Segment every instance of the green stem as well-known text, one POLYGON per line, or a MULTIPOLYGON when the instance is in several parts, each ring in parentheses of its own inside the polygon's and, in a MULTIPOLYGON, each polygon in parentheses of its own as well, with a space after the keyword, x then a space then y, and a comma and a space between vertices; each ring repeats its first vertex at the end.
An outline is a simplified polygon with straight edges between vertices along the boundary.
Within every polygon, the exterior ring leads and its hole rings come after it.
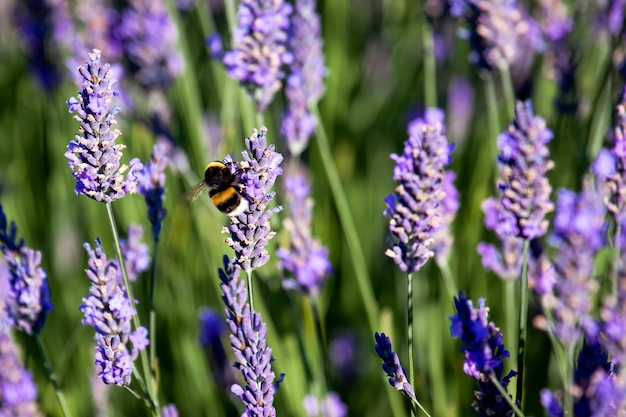
MULTIPOLYGON (((127 295, 134 305, 135 298, 130 284, 121 246, 111 202, 105 204, 107 209, 107 212, 112 231, 116 252, 121 269, 124 284, 126 288, 127 295)), ((144 348, 140 353, 140 358, 145 375, 144 376, 147 389, 146 395, 148 396, 147 401, 150 406, 153 415, 158 416, 160 412, 158 398, 155 394, 156 390, 156 385, 154 380, 148 375, 150 368, 147 354, 144 348)), ((138 314, 133 314, 132 319, 134 328, 137 329, 141 327, 138 314)))
POLYGON ((408 342, 409 376, 409 383, 415 386, 414 363, 414 356, 413 347, 414 343, 413 338, 413 292, 412 273, 407 273, 407 326, 408 342))
POLYGON ((524 240, 523 252, 522 273, 520 283, 520 309, 519 316, 518 349, 518 354, 517 363, 518 367, 516 400, 524 407, 524 402, 523 391, 525 375, 524 373, 525 363, 525 347, 527 335, 528 301, 528 273, 529 251, 530 242, 529 238, 524 240))
POLYGON ((512 408, 518 417, 524 417, 524 414, 511 398, 506 390, 497 379, 492 371, 489 376, 490 380, 502 396, 512 408))
POLYGON ((506 61, 502 60, 498 66, 499 69, 502 88, 505 99, 505 104, 507 119, 511 121, 514 119, 515 95, 508 64, 506 61))
POLYGON ((310 113, 314 115, 318 121, 316 128, 316 140, 326 175, 328 179, 338 212, 342 228, 352 257, 351 257, 357 280, 357 283, 366 313, 369 326, 372 333, 377 330, 379 309, 371 285, 364 256, 354 222, 332 154, 324 126, 317 106, 310 108, 310 113))
POLYGON ((565 416, 574 416, 573 410, 574 408, 574 403, 572 391, 569 387, 574 381, 574 351, 573 347, 566 348, 566 368, 565 373, 566 377, 563 386, 564 386, 563 393, 563 411, 565 416))
MULTIPOLYGON (((518 307, 517 286, 518 288, 517 281, 504 280, 504 288, 503 305, 504 309, 506 328, 506 332, 504 332, 505 345, 509 346, 510 354, 509 359, 511 363, 517 365, 519 356, 518 355, 519 351, 513 347, 518 346, 519 338, 519 326, 518 328, 520 310, 518 307)), ((511 387, 512 393, 517 394, 517 384, 516 386, 511 387)))
POLYGON ((149 293, 150 304, 149 323, 149 333, 151 341, 149 349, 149 361, 151 378, 155 381, 157 380, 156 365, 156 343, 157 339, 156 334, 156 319, 155 296, 156 270, 156 266, 158 243, 158 238, 153 240, 154 244, 154 247, 152 259, 149 293))
MULTIPOLYGON (((492 144, 487 147, 491 155, 489 155, 489 161, 496 162, 497 152, 497 139, 499 128, 499 121, 497 100, 493 78, 492 74, 487 71, 482 71, 480 76, 484 79, 485 92, 486 96, 488 127, 489 137, 492 144)), ((498 175, 498 170, 497 165, 493 162, 493 170, 496 176, 498 175)))
POLYGON ((436 64, 434 54, 434 45, 431 27, 427 20, 426 13, 426 0, 425 0, 423 9, 422 10, 423 19, 422 24, 422 39, 423 57, 424 79, 424 102, 426 108, 433 108, 437 106, 436 81, 436 64))
POLYGON ((319 395, 320 403, 322 399, 326 397, 328 392, 327 388, 326 373, 326 360, 325 356, 326 348, 326 341, 322 327, 322 324, 319 306, 317 297, 311 299, 311 306, 314 318, 316 336, 319 356, 318 377, 318 381, 321 386, 319 395))
POLYGON ((448 293, 448 301, 452 300, 456 296, 459 294, 458 288, 453 278, 450 268, 449 264, 446 259, 445 261, 435 261, 439 269, 443 279, 443 281, 448 293))
POLYGON ((254 306, 253 290, 252 277, 252 269, 246 269, 248 293, 248 297, 251 311, 255 311, 254 306))
POLYGON ((65 417, 69 417, 72 415, 69 410, 64 394, 61 388, 56 375, 50 361, 48 356, 40 334, 35 334, 34 336, 39 350, 41 354, 43 359, 43 363, 49 379, 54 389, 57 400, 62 411, 65 417))

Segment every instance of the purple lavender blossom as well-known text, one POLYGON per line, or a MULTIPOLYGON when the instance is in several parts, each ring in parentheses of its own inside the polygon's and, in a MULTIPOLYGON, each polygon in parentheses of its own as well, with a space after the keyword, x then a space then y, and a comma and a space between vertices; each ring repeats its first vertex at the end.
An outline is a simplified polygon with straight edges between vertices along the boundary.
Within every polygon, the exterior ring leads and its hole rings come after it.
MULTIPOLYGON (((88 53, 91 49, 96 48, 104 52, 111 62, 119 62, 123 57, 123 47, 120 41, 113 34, 114 28, 118 27, 120 23, 120 13, 113 5, 111 0, 83 0, 76 3, 73 10, 77 21, 76 36, 72 41, 73 45, 72 50, 75 56, 82 56, 88 53)), ((72 66, 73 71, 77 66, 72 66)))
MULTIPOLYGON (((574 394, 574 416, 588 416, 592 417, 613 416, 619 415, 617 410, 622 410, 626 403, 626 389, 623 378, 614 373, 614 367, 608 360, 608 355, 598 342, 585 339, 579 354, 577 365, 574 372, 574 381, 565 389, 570 389, 574 394)), ((544 389, 541 393, 541 402, 549 417, 564 417, 564 411, 559 399, 550 390, 544 389)))
POLYGON ((130 169, 125 179, 123 174, 129 167, 125 165, 120 165, 121 151, 125 146, 114 142, 121 132, 113 127, 116 123, 115 115, 119 112, 119 107, 111 108, 113 97, 118 93, 112 89, 116 82, 112 75, 109 64, 101 64, 99 50, 94 49, 89 55, 89 60, 77 70, 83 76, 82 89, 76 98, 72 97, 67 102, 70 112, 76 112, 75 120, 82 122, 79 133, 69 144, 65 155, 69 160, 69 165, 76 181, 75 192, 89 197, 97 201, 108 203, 123 197, 126 193, 134 193, 136 189, 136 171, 141 170, 141 163, 135 158, 130 163, 130 169))
POLYGON ((348 408, 341 400, 340 396, 337 393, 330 391, 327 396, 320 400, 319 400, 312 394, 308 394, 306 395, 303 403, 306 414, 310 417, 343 417, 347 416, 348 408))
POLYGON ((501 227, 511 228, 512 233, 506 232, 505 234, 527 239, 537 238, 545 234, 548 224, 545 215, 553 210, 553 205, 549 199, 552 189, 546 177, 547 171, 553 168, 553 163, 549 158, 549 151, 547 145, 553 136, 552 131, 547 128, 544 119, 534 115, 531 102, 516 102, 515 111, 515 120, 509 125, 507 130, 501 133, 498 138, 498 146, 500 150, 498 160, 501 176, 498 185, 502 208, 501 221, 512 222, 501 227))
POLYGON ((293 54, 293 61, 286 85, 285 92, 289 105, 283 119, 281 132, 287 141, 287 145, 292 155, 299 155, 307 146, 317 124, 316 118, 308 110, 308 106, 315 106, 324 93, 323 78, 328 74, 324 64, 323 45, 320 33, 320 22, 316 10, 316 0, 298 0, 295 4, 295 12, 292 18, 292 31, 289 41, 289 48, 293 54))
POLYGON ((177 408, 175 404, 170 404, 163 407, 161 413, 162 417, 178 417, 179 415, 177 408))
POLYGON ((391 154, 391 158, 396 162, 393 177, 394 181, 399 182, 394 193, 385 198, 387 208, 382 214, 391 218, 389 228, 391 236, 388 240, 390 247, 385 254, 393 259, 402 271, 410 273, 419 270, 434 253, 431 248, 433 241, 433 234, 439 225, 439 206, 445 195, 443 191, 444 168, 450 161, 450 150, 440 122, 430 124, 425 119, 416 127, 414 132, 404 144, 404 153, 400 155, 391 154))
POLYGON ((20 36, 25 45, 29 64, 45 90, 50 91, 58 87, 63 80, 63 69, 59 64, 59 60, 54 58, 64 53, 68 46, 68 39, 72 38, 72 26, 68 3, 63 0, 29 0, 25 1, 13 2, 14 6, 12 13, 16 25, 20 30, 20 36))
POLYGON ((322 246, 318 239, 313 238, 311 232, 313 200, 310 196, 310 188, 304 173, 299 173, 294 176, 285 177, 284 182, 286 194, 285 199, 289 207, 289 217, 284 220, 284 227, 290 234, 290 243, 288 248, 278 248, 277 253, 279 260, 278 268, 293 274, 295 280, 286 280, 282 282, 285 288, 297 290, 314 297, 318 294, 327 278, 333 272, 328 256, 328 249, 322 246))
POLYGON ((529 50, 541 51, 543 47, 540 31, 536 22, 520 4, 514 0, 502 0, 498 1, 486 0, 464 0, 462 5, 457 4, 452 8, 457 13, 462 12, 470 27, 466 36, 469 40, 473 51, 469 59, 480 68, 491 70, 507 64, 513 71, 523 74, 527 73, 531 66, 533 61, 529 56, 529 50))
POLYGON ((274 394, 283 378, 282 374, 275 383, 275 375, 271 368, 273 360, 272 351, 266 344, 266 328, 259 313, 252 311, 247 299, 247 293, 243 279, 239 279, 240 271, 228 257, 224 256, 224 268, 219 270, 219 275, 221 280, 222 298, 226 306, 226 321, 231 332, 231 347, 236 357, 235 368, 241 372, 246 385, 232 384, 231 391, 242 400, 246 408, 243 415, 251 417, 273 417, 277 415, 273 405, 274 394))
POLYGON ((401 365, 398 355, 393 350, 391 340, 383 333, 380 334, 376 332, 375 335, 376 344, 374 347, 377 354, 383 361, 382 369, 389 377, 389 383, 404 396, 413 402, 417 401, 413 388, 408 380, 405 371, 401 365))
POLYGON ((0 335, 0 414, 3 416, 38 417, 42 415, 37 404, 37 388, 30 372, 24 368, 18 357, 18 352, 13 342, 7 333, 3 332, 0 335))
POLYGON ((290 17, 293 10, 290 4, 281 0, 241 0, 237 15, 238 25, 233 32, 233 48, 224 54, 223 60, 228 76, 240 82, 249 92, 259 111, 264 111, 282 85, 285 74, 283 67, 293 62, 293 54, 287 50, 288 34, 290 27, 290 17))
POLYGON ((618 224, 622 225, 626 224, 626 110, 626 86, 622 92, 620 100, 616 107, 617 122, 613 130, 613 148, 610 150, 603 148, 598 154, 591 168, 596 177, 605 184, 604 196, 604 201, 609 211, 615 219, 618 224))
POLYGON ((0 204, 0 251, 3 255, 6 268, 0 269, 0 273, 7 273, 4 277, 0 278, 4 283, 4 306, 9 324, 28 334, 38 334, 43 326, 47 315, 52 310, 52 304, 50 298, 50 291, 45 270, 40 267, 42 256, 40 251, 36 251, 24 245, 23 239, 17 240, 17 225, 12 221, 9 228, 5 213, 0 204))
POLYGON ((437 262, 444 262, 448 259, 453 242, 453 236, 450 230, 451 223, 454 221, 457 212, 460 206, 459 199, 459 193, 453 182, 456 178, 456 174, 450 170, 444 173, 442 188, 445 195, 439 207, 440 213, 439 226, 432 235, 433 243, 431 247, 434 253, 434 256, 437 262))
POLYGON ((112 260, 108 260, 102 248, 100 240, 97 238, 95 250, 87 242, 84 246, 89 255, 88 266, 85 273, 92 283, 88 296, 84 297, 80 309, 84 314, 83 324, 95 328, 96 354, 96 364, 98 375, 104 383, 126 386, 130 384, 133 370, 133 362, 141 351, 149 344, 146 327, 141 327, 131 332, 131 319, 137 313, 133 305, 136 301, 128 299, 125 286, 118 281, 118 268, 116 262, 112 260))
POLYGON ((333 374, 345 381, 349 381, 356 376, 360 369, 358 365, 359 361, 358 354, 359 343, 353 333, 349 331, 342 331, 330 340, 328 348, 328 355, 333 374))
POLYGON ((142 170, 137 173, 138 181, 138 192, 144 196, 148 210, 148 218, 152 226, 152 237, 154 242, 158 242, 163 219, 166 217, 166 210, 163 206, 164 202, 165 184, 165 170, 168 163, 168 159, 167 155, 169 148, 162 142, 157 142, 154 146, 149 162, 145 164, 142 170))
MULTIPOLYGON (((133 224, 129 224, 127 239, 120 242, 129 281, 136 281, 140 274, 148 270, 150 263, 150 252, 148 247, 139 240, 143 237, 144 231, 143 227, 133 224)), ((123 279, 117 258, 115 261, 117 265, 119 274, 118 275, 119 282, 123 284, 123 279)))
POLYGON ((596 2, 599 8, 597 19, 595 27, 599 30, 608 32, 611 36, 618 36, 624 26, 624 19, 626 12, 626 1, 622 0, 597 0, 596 2))
POLYGON ((465 354, 465 361, 463 367, 465 373, 478 381, 480 390, 475 393, 475 400, 472 405, 479 415, 484 417, 496 415, 501 416, 512 415, 512 408, 502 397, 491 381, 491 376, 495 377, 505 389, 516 372, 512 370, 503 378, 504 360, 510 357, 502 342, 502 334, 493 322, 488 322, 488 316, 489 308, 485 306, 484 299, 479 299, 479 306, 477 310, 462 291, 454 299, 456 314, 450 317, 450 330, 452 337, 461 339, 461 349, 465 354))
POLYGON ((182 55, 177 49, 178 33, 176 26, 169 16, 165 2, 161 0, 129 0, 129 8, 124 11, 116 34, 122 43, 125 52, 131 64, 131 70, 135 75, 137 82, 146 89, 160 89, 169 86, 172 82, 184 69, 184 61, 182 55))
POLYGON ((283 210, 280 206, 268 208, 276 193, 271 190, 278 175, 282 175, 282 170, 279 166, 283 159, 282 155, 274 151, 274 145, 267 145, 266 134, 268 128, 262 127, 260 133, 255 129, 245 142, 248 150, 242 152, 243 162, 238 165, 245 171, 242 175, 245 188, 245 196, 249 201, 248 210, 237 216, 231 216, 231 223, 228 228, 224 228, 224 232, 230 232, 231 237, 225 242, 235 250, 235 264, 240 268, 246 271, 251 271, 264 265, 269 259, 269 253, 266 248, 268 241, 276 235, 270 228, 270 219, 273 214, 283 210))
POLYGON ((552 288, 541 297, 544 308, 550 311, 555 322, 549 323, 549 329, 565 347, 575 346, 585 332, 593 333, 597 332, 595 322, 589 316, 594 295, 598 287, 597 281, 592 278, 595 253, 604 245, 603 231, 605 207, 597 192, 589 182, 585 182, 583 189, 578 195, 572 191, 561 189, 558 193, 556 214, 554 218, 554 231, 548 241, 558 252, 554 257, 553 265, 554 273, 552 288))
POLYGON ((222 41, 221 37, 219 33, 215 33, 209 36, 208 36, 205 42, 208 47, 209 51, 209 55, 211 59, 221 60, 223 56, 223 48, 222 41))
MULTIPOLYGON (((602 336, 597 338, 603 348, 610 354, 613 361, 622 364, 626 364, 626 339, 624 336, 626 333, 626 288, 621 284, 616 296, 609 296, 605 297, 599 310, 600 321, 599 322, 599 331, 602 336)), ((624 281, 623 270, 620 279, 621 283, 624 281)))

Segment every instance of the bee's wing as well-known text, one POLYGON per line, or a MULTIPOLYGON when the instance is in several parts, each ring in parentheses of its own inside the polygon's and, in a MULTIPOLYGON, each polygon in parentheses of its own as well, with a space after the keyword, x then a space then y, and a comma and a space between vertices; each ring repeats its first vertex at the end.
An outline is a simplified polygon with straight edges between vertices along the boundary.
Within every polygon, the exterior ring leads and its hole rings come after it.
POLYGON ((188 201, 193 201, 197 199, 198 197, 202 192, 205 186, 205 183, 206 182, 202 181, 192 188, 185 193, 185 199, 188 201))

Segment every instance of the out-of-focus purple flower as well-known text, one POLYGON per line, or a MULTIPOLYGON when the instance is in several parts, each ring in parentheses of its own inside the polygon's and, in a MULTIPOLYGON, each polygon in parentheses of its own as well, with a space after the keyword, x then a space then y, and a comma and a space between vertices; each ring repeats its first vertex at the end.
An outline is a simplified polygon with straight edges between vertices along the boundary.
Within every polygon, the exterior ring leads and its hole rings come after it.
POLYGON ((184 69, 185 64, 182 55, 177 49, 178 33, 176 26, 169 16, 165 2, 161 0, 129 0, 129 8, 124 11, 116 33, 131 64, 131 68, 138 83, 148 90, 166 88, 184 69))
POLYGON ((319 400, 312 394, 307 394, 304 399, 303 403, 306 414, 310 417, 343 417, 347 416, 348 408, 341 400, 340 396, 337 393, 330 391, 327 396, 320 400, 319 400))
POLYGON ((626 88, 623 89, 620 101, 616 107, 617 122, 613 130, 613 135, 614 144, 611 150, 603 148, 598 154, 591 168, 595 176, 604 183, 604 201, 609 211, 615 219, 618 224, 623 225, 626 221, 626 113, 626 88))
POLYGON ((178 417, 179 415, 177 408, 175 404, 170 404, 163 407, 161 413, 162 417, 178 417))
POLYGON ((394 181, 398 182, 394 193, 385 198, 386 208, 382 215, 390 217, 389 229, 391 236, 388 240, 390 247, 385 254, 393 259, 402 271, 411 273, 420 269, 434 253, 431 247, 433 243, 433 234, 439 225, 440 218, 439 207, 445 195, 443 190, 444 168, 449 162, 451 149, 447 142, 442 124, 438 122, 430 124, 428 116, 410 129, 415 130, 404 144, 404 151, 402 155, 391 154, 391 158, 396 162, 393 175, 394 181))
POLYGON ((68 39, 72 38, 73 32, 68 2, 64 0, 29 0, 14 2, 13 16, 16 25, 20 30, 21 38, 24 42, 29 63, 43 87, 48 91, 53 90, 63 81, 63 71, 60 65, 58 57, 68 50, 68 39))
POLYGON ((100 51, 94 49, 89 55, 89 60, 77 70, 83 76, 82 89, 76 97, 71 97, 67 102, 70 112, 78 114, 73 117, 81 123, 78 134, 69 144, 65 155, 69 161, 69 166, 76 181, 75 192, 89 197, 97 201, 109 203, 122 197, 128 193, 136 193, 136 172, 143 167, 137 158, 131 160, 129 173, 124 178, 124 173, 129 167, 125 165, 120 165, 121 151, 126 146, 114 143, 121 132, 113 127, 117 122, 115 116, 119 111, 118 107, 112 108, 112 99, 118 94, 113 88, 117 81, 112 76, 109 64, 101 64, 100 51))
POLYGON ((278 268, 293 274, 294 280, 286 280, 282 282, 285 288, 297 290, 314 297, 318 294, 327 278, 333 272, 328 256, 328 250, 316 239, 311 234, 313 200, 310 196, 310 188, 305 174, 301 172, 284 178, 285 193, 285 199, 289 207, 289 217, 284 220, 284 227, 290 234, 289 247, 277 249, 277 254, 279 261, 278 268))
POLYGON ((485 215, 484 223, 487 230, 493 231, 500 240, 500 250, 491 244, 480 242, 477 247, 477 251, 481 256, 483 267, 487 270, 491 270, 502 279, 511 281, 516 279, 520 276, 522 264, 522 258, 523 240, 515 235, 515 231, 508 217, 505 217, 506 221, 502 221, 503 211, 499 201, 494 198, 489 198, 482 203, 482 209, 485 215))
POLYGON ((374 347, 377 354, 383 361, 382 369, 389 377, 389 383, 404 396, 413 402, 417 401, 413 388, 409 381, 403 368, 400 363, 398 355, 393 350, 390 338, 383 333, 380 334, 376 331, 375 336, 376 345, 374 347))
POLYGON ((574 53, 570 40, 570 35, 574 28, 574 22, 568 15, 567 8, 562 0, 539 0, 539 23, 546 45, 545 57, 550 77, 555 80, 559 88, 559 93, 556 104, 560 111, 574 114, 578 104, 578 97, 576 97, 576 82, 575 75, 576 65, 574 53))
POLYGON ((223 50, 222 41, 221 37, 219 33, 215 33, 207 37, 206 42, 207 47, 208 45, 209 51, 209 55, 211 59, 221 60, 223 56, 223 50))
POLYGON ((471 406, 483 417, 496 415, 501 416, 512 415, 512 408, 495 387, 490 378, 493 375, 502 385, 506 389, 512 377, 517 373, 512 370, 503 378, 504 360, 509 358, 509 353, 502 342, 502 334, 493 322, 488 322, 488 316, 489 308, 485 306, 484 299, 479 299, 478 308, 474 307, 472 302, 462 291, 454 299, 456 314, 450 317, 450 330, 452 337, 461 339, 461 349, 465 354, 465 361, 463 367, 465 373, 478 381, 480 390, 475 392, 475 400, 471 406))
POLYGON ((205 307, 201 309, 199 313, 200 329, 199 339, 202 346, 206 348, 216 345, 221 345, 221 337, 225 330, 225 326, 222 318, 214 310, 205 307))
MULTIPOLYGON (((91 49, 95 48, 103 52, 111 62, 117 62, 121 60, 123 56, 123 48, 120 40, 115 37, 113 32, 120 23, 120 13, 113 5, 111 0, 83 0, 75 4, 74 11, 77 22, 75 36, 72 40, 72 51, 75 56, 82 56, 88 53, 91 49)), ((74 65, 72 69, 77 68, 74 65)))
POLYGON ((472 47, 471 61, 479 67, 489 70, 505 65, 511 68, 514 73, 526 74, 532 65, 532 59, 528 51, 539 51, 543 49, 543 40, 537 23, 519 3, 514 0, 465 0, 463 5, 455 7, 455 12, 461 10, 470 27, 466 35, 472 47))
POLYGON ((166 210, 163 206, 164 202, 165 184, 165 172, 168 162, 167 154, 168 148, 163 142, 157 142, 154 146, 149 162, 145 164, 142 170, 137 173, 138 181, 137 191, 144 196, 148 210, 148 218, 152 226, 152 235, 153 241, 157 242, 159 238, 162 222, 166 215, 166 210))
POLYGON ((47 315, 52 310, 52 304, 50 298, 50 291, 45 270, 40 267, 42 256, 40 251, 36 251, 24 245, 23 239, 17 240, 17 225, 13 222, 9 225, 5 214, 0 204, 0 251, 3 255, 6 268, 0 269, 0 273, 7 274, 1 279, 7 287, 3 289, 4 297, 3 302, 9 324, 28 334, 38 334, 45 322, 47 315))
POLYGON ((92 372, 90 374, 90 391, 94 409, 93 417, 107 417, 111 415, 109 401, 111 386, 104 383, 103 382, 98 375, 97 369, 94 367, 92 372))
MULTIPOLYGON (((566 384, 565 389, 569 389, 574 395, 574 416, 606 417, 619 415, 618 411, 623 409, 626 404, 626 385, 622 377, 614 373, 615 368, 608 360, 608 356, 599 343, 586 338, 578 357, 577 365, 574 372, 574 380, 566 384)), ((541 402, 549 417, 564 417, 563 408, 558 398, 550 390, 544 389, 541 393, 541 402)))
MULTIPOLYGON (((133 224, 129 224, 127 239, 121 239, 121 242, 120 242, 129 281, 136 281, 140 274, 148 270, 150 263, 150 253, 148 246, 144 244, 140 241, 144 233, 143 227, 133 224)), ((118 278, 120 283, 123 283, 123 280, 118 260, 115 260, 118 270, 118 278)))
POLYGON ((598 30, 607 32, 612 36, 618 36, 624 26, 624 19, 626 12, 626 0, 597 0, 596 2, 599 8, 595 26, 598 30))
POLYGON ((281 375, 275 383, 275 374, 270 366, 273 361, 272 350, 266 344, 266 327, 259 313, 252 311, 247 299, 247 292, 243 280, 239 279, 241 270, 224 255, 224 268, 219 270, 219 274, 221 281, 222 299, 226 306, 226 321, 230 330, 231 347, 235 355, 236 361, 234 366, 241 372, 246 385, 232 384, 231 391, 242 400, 246 408, 244 415, 252 417, 276 417, 276 412, 273 406, 274 395, 284 375, 281 375))
POLYGON ((80 308, 84 315, 82 324, 95 328, 96 354, 96 364, 98 375, 104 383, 126 386, 130 384, 133 370, 133 362, 141 351, 149 344, 146 328, 141 327, 131 332, 131 319, 137 313, 133 305, 136 301, 129 299, 124 286, 118 279, 118 268, 116 262, 108 259, 102 248, 100 240, 97 238, 95 250, 87 242, 84 246, 89 256, 86 274, 91 282, 89 295, 83 298, 83 303, 80 308))
POLYGON ((289 105, 283 119, 281 132, 286 138, 288 147, 292 155, 299 155, 306 147, 318 121, 309 113, 308 107, 317 103, 324 93, 325 89, 323 79, 327 74, 324 61, 322 37, 321 39, 319 17, 316 12, 316 0, 297 0, 295 4, 295 12, 292 17, 291 30, 289 41, 289 48, 293 55, 293 62, 290 67, 291 71, 288 77, 285 90, 289 105))
POLYGON ((293 9, 290 4, 282 0, 244 0, 240 3, 237 15, 238 25, 233 32, 233 48, 225 53, 223 61, 226 67, 227 74, 232 78, 239 81, 249 92, 259 111, 264 111, 282 85, 285 75, 284 66, 289 65, 293 62, 293 55, 287 48, 290 19, 293 9))
POLYGON ((448 119, 447 126, 448 128, 447 132, 450 139, 456 143, 463 142, 468 135, 473 113, 474 105, 474 91, 472 85, 466 78, 456 77, 451 80, 448 88, 447 109, 448 119))
POLYGON ((433 242, 432 249, 437 262, 445 262, 449 255, 453 242, 453 237, 450 228, 452 222, 455 218, 460 205, 459 200, 459 194, 454 184, 456 178, 456 174, 450 170, 444 173, 442 188, 445 195, 439 207, 440 213, 439 226, 432 235, 433 242))
POLYGON ((283 209, 279 206, 268 208, 276 193, 271 190, 276 180, 277 176, 282 174, 282 168, 279 166, 283 159, 282 155, 274 151, 274 145, 268 145, 266 137, 267 128, 262 127, 260 132, 253 128, 252 135, 245 140, 247 151, 242 151, 243 161, 239 165, 245 172, 241 174, 245 191, 245 196, 249 201, 248 209, 238 216, 230 216, 231 224, 222 231, 230 233, 230 237, 225 242, 235 250, 235 265, 246 271, 251 271, 264 265, 269 259, 269 253, 266 248, 268 241, 276 235, 270 228, 270 217, 283 209))
POLYGON ((593 298, 598 286, 597 280, 592 279, 594 255, 604 244, 603 230, 605 207, 597 192, 589 182, 585 182, 583 189, 578 195, 572 191, 561 189, 558 193, 556 213, 554 219, 554 231, 548 242, 558 251, 553 259, 554 279, 552 288, 541 297, 544 308, 551 312, 554 322, 548 323, 549 329, 565 347, 575 346, 582 336, 584 331, 594 333, 596 324, 589 316, 593 298))
POLYGON ((509 125, 507 130, 501 133, 498 138, 498 145, 500 152, 498 156, 498 163, 501 175, 498 185, 500 193, 500 201, 503 211, 501 216, 503 220, 508 217, 510 224, 505 227, 512 227, 512 234, 506 234, 526 239, 532 239, 540 237, 546 232, 548 224, 545 216, 554 209, 550 199, 551 187, 546 176, 547 172, 552 169, 554 164, 549 158, 549 150, 547 145, 553 136, 552 131, 546 127, 545 120, 538 116, 534 115, 531 102, 516 102, 515 111, 515 120, 509 125))
POLYGON ((622 270, 620 280, 620 285, 617 296, 612 295, 605 297, 599 311, 600 320, 599 321, 599 331, 602 336, 598 338, 599 342, 606 351, 610 354, 613 361, 622 365, 626 364, 626 338, 623 336, 626 335, 626 288, 623 287, 624 276, 622 270))
POLYGON ((357 352, 359 345, 356 338, 352 332, 348 331, 343 331, 332 338, 329 343, 328 350, 328 355, 333 373, 340 377, 345 381, 349 381, 355 377, 360 368, 358 367, 357 358, 357 352))
POLYGON ((39 417, 42 415, 37 404, 37 388, 30 372, 24 368, 18 357, 18 352, 12 340, 6 332, 0 332, 0 414, 4 416, 39 417))

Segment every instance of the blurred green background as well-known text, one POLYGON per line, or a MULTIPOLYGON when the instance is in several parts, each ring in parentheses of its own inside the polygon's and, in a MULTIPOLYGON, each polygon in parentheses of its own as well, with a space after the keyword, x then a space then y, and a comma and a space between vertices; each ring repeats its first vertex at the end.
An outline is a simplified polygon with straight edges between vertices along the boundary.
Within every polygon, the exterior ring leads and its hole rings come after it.
MULTIPOLYGON (((372 330, 368 325, 352 262, 318 148, 312 143, 302 157, 310 169, 315 202, 313 232, 328 247, 335 274, 326 282, 321 299, 326 340, 349 331, 357 342, 353 374, 347 375, 328 365, 328 388, 338 392, 353 416, 390 416, 390 398, 408 411, 404 399, 389 386, 373 349, 373 330, 386 331, 406 368, 406 278, 385 254, 388 223, 382 215, 384 197, 393 192, 391 153, 401 153, 408 123, 423 105, 422 1, 393 1, 319 0, 328 77, 320 111, 365 257, 372 287, 380 309, 380 328, 372 330)), ((253 124, 241 117, 241 108, 250 105, 236 82, 226 77, 221 63, 209 60, 204 38, 218 29, 228 42, 225 8, 200 2, 184 13, 168 5, 179 26, 180 47, 186 61, 185 71, 165 94, 171 110, 173 136, 190 161, 189 172, 167 171, 165 218, 157 260, 157 352, 159 360, 161 404, 176 403, 181 416, 236 416, 241 405, 227 389, 216 385, 212 372, 215 366, 198 342, 198 309, 204 305, 223 312, 217 275, 223 254, 231 254, 220 228, 229 220, 212 206, 206 195, 190 206, 181 197, 202 174, 206 163, 230 153, 238 158, 253 124), (216 129, 204 129, 206 117, 216 129)), ((73 193, 74 183, 63 152, 78 129, 64 101, 78 92, 65 68, 66 56, 51 56, 65 75, 60 86, 51 91, 44 90, 28 63, 26 47, 18 31, 10 23, 10 14, 4 13, 0 47, 0 201, 9 219, 15 221, 26 244, 41 251, 52 291, 53 309, 41 333, 75 416, 96 415, 92 394, 94 342, 92 329, 82 326, 79 307, 90 286, 84 272, 87 257, 82 244, 100 237, 109 258, 115 255, 104 205, 73 193)), ((448 100, 448 86, 457 77, 467 78, 475 95, 467 128, 448 136, 456 145, 450 170, 455 171, 462 204, 453 227, 455 242, 450 260, 454 280, 473 299, 486 297, 494 321, 504 331, 503 282, 483 270, 475 244, 495 238, 483 230, 480 202, 494 193, 496 139, 489 134, 484 79, 468 61, 469 44, 455 35, 459 22, 449 20, 445 32, 452 52, 437 66, 437 104, 445 110, 447 126, 455 121, 455 103, 448 100)), ((558 90, 546 74, 545 61, 538 55, 533 68, 531 93, 536 113, 544 117, 556 136, 550 145, 556 168, 549 174, 553 187, 579 188, 581 176, 604 138, 622 82, 614 72, 609 41, 577 25, 576 47, 580 57, 577 72, 579 112, 568 115, 557 112, 553 104, 558 90)), ((462 372, 463 358, 447 330, 453 309, 437 268, 432 261, 416 275, 416 394, 430 411, 436 398, 445 405, 437 415, 470 415, 474 381, 462 372), (432 372, 441 376, 434 383, 432 372)), ((274 249, 289 238, 280 230, 285 211, 273 219, 278 235, 271 243, 271 261, 256 273, 255 297, 268 327, 268 343, 274 351, 274 371, 287 374, 275 401, 278 416, 304 415, 302 400, 307 390, 293 322, 301 323, 306 346, 314 350, 315 340, 310 310, 302 298, 282 291, 274 249)), ((549 346, 544 335, 531 330, 529 338, 527 415, 542 415, 537 390, 557 382, 549 365, 549 346)), ((118 117, 126 164, 133 157, 148 160, 155 138, 140 111, 123 111, 118 117)), ((42 408, 47 415, 61 415, 49 382, 31 338, 18 334, 28 368, 36 374, 42 408)), ((149 228, 142 196, 128 196, 112 204, 123 236, 131 221, 149 228)), ((149 415, 146 408, 122 388, 109 389, 109 416, 149 415)), ((279 93, 265 115, 269 140, 284 152, 279 123, 286 102, 279 93)), ((142 322, 147 324, 147 272, 135 285, 142 322)), ((505 129, 507 122, 499 86, 498 131, 505 129)), ((134 89, 138 108, 149 99, 134 89)), ((228 337, 222 339, 229 354, 228 337)))

